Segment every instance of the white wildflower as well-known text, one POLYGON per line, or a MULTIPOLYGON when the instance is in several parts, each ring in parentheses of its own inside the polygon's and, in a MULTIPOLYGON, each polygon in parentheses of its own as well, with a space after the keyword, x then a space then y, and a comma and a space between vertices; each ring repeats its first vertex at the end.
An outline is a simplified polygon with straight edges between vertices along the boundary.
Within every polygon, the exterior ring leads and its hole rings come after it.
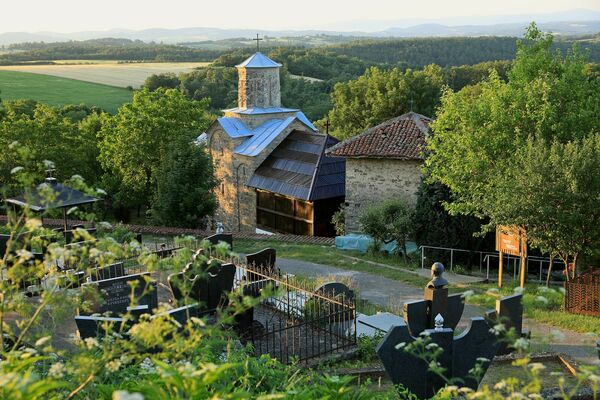
POLYGON ((479 357, 475 360, 480 363, 486 363, 491 361, 487 358, 483 357, 479 357))
POLYGON ((435 343, 430 343, 426 345, 426 349, 429 350, 433 350, 438 348, 439 346, 435 343))
POLYGON ((78 207, 76 206, 69 208, 66 213, 68 215, 69 215, 78 209, 78 207))
POLYGON ((100 188, 96 188, 96 193, 100 195, 107 195, 107 192, 104 190, 100 188))
POLYGON ((103 229, 109 230, 113 228, 113 226, 108 222, 106 221, 102 221, 98 223, 98 226, 103 229))
POLYGON ((42 222, 41 219, 37 218, 28 218, 25 225, 29 230, 34 230, 39 228, 42 226, 42 222))
POLYGON ((80 175, 76 174, 71 176, 71 180, 78 181, 84 181, 84 178, 80 175))
POLYGON ((64 370, 65 370, 64 366, 65 365, 60 362, 56 362, 58 363, 53 363, 48 372, 48 375, 53 378, 62 378, 64 375, 64 370))
POLYGON ((546 366, 541 363, 530 363, 529 366, 532 372, 537 372, 542 370, 546 368, 546 366))
POLYGON ((143 374, 147 374, 156 373, 156 368, 155 368, 153 363, 149 358, 145 358, 140 364, 141 372, 143 374))
POLYGON ((43 160, 43 163, 46 169, 54 169, 55 167, 55 163, 53 161, 49 160, 43 160))
POLYGON ((466 298, 467 298, 471 297, 475 295, 475 292, 472 290, 468 290, 464 292, 463 292, 461 296, 461 297, 466 298))
POLYGON ((40 347, 47 343, 51 338, 50 336, 46 336, 39 339, 35 342, 35 346, 38 347, 40 347))
POLYGON ((144 400, 144 396, 140 393, 131 393, 127 391, 123 390, 119 390, 112 393, 112 400, 144 400))
POLYGON ((549 300, 545 297, 543 296, 536 296, 535 300, 538 302, 545 304, 548 304, 549 300))
POLYGON ((87 348, 88 349, 90 350, 94 348, 99 346, 99 344, 96 338, 93 338, 89 337, 83 340, 87 348))
POLYGON ((499 335, 507 330, 504 324, 500 323, 495 325, 494 326, 490 331, 496 335, 499 335))
POLYGON ((398 344, 395 347, 396 351, 397 350, 403 349, 406 345, 406 342, 402 342, 398 344))
POLYGON ((527 339, 523 338, 520 338, 516 340, 513 345, 516 350, 522 350, 524 351, 528 349, 529 347, 529 342, 527 339))
POLYGON ((109 372, 117 372, 121 366, 121 361, 119 360, 112 360, 106 364, 106 367, 109 372))
POLYGON ((524 292, 524 288, 520 287, 515 287, 513 291, 516 294, 522 294, 524 292))
POLYGON ((20 144, 19 143, 18 141, 14 141, 9 144, 9 149, 12 149, 20 144))
POLYGON ((21 166, 17 166, 17 167, 12 168, 10 172, 11 174, 15 174, 25 169, 21 166))
POLYGON ((500 381, 494 385, 494 389, 497 390, 502 390, 506 388, 507 386, 506 382, 504 381, 500 381))

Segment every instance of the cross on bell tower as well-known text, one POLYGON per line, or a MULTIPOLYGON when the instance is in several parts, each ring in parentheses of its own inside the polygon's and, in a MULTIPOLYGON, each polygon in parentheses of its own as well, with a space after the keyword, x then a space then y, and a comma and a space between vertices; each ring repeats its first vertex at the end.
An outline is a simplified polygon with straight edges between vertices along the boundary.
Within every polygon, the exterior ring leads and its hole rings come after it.
POLYGON ((256 51, 259 52, 259 42, 265 39, 259 38, 259 34, 257 32, 255 39, 253 39, 251 40, 256 41, 256 51))

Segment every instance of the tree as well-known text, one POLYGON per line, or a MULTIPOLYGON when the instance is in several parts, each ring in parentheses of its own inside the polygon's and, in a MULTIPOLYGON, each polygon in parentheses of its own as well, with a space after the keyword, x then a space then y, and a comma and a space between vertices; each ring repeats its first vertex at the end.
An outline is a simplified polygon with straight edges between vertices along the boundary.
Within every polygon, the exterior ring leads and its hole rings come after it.
MULTIPOLYGON (((543 34, 533 24, 528 30, 524 41, 518 43, 517 57, 508 75, 508 81, 502 81, 494 71, 486 81, 474 86, 468 86, 456 93, 448 90, 444 93, 437 119, 431 126, 434 134, 429 144, 430 154, 426 161, 430 182, 439 182, 449 187, 454 197, 447 207, 452 214, 461 213, 489 219, 488 230, 498 225, 518 225, 531 232, 538 229, 545 230, 547 238, 560 234, 558 230, 569 230, 567 221, 571 221, 573 231, 579 229, 573 216, 569 217, 574 211, 573 205, 565 210, 564 225, 541 225, 541 219, 531 210, 548 205, 551 190, 561 190, 560 180, 547 180, 548 189, 544 191, 529 191, 522 189, 522 195, 517 194, 515 187, 527 188, 534 179, 541 180, 542 172, 532 169, 529 175, 521 174, 526 166, 522 152, 530 151, 530 146, 540 151, 551 146, 565 146, 598 134, 600 126, 597 116, 600 111, 600 81, 586 72, 585 57, 574 47, 565 57, 551 51, 552 36, 543 34), (527 209, 521 206, 525 199, 521 196, 530 196, 531 206, 527 209)), ((536 246, 548 250, 557 244, 535 240, 536 246)), ((584 202, 584 197, 574 196, 571 201, 584 202)), ((577 246, 570 251, 577 252, 577 246)), ((545 214, 552 212, 551 207, 545 214)), ((568 178, 575 184, 574 178, 568 178)))
POLYGON ((213 190, 218 184, 214 177, 212 161, 203 146, 192 143, 179 143, 169 149, 169 153, 161 166, 157 179, 157 190, 152 206, 152 215, 156 222, 163 225, 191 228, 204 227, 202 218, 213 213, 217 205, 213 190))
MULTIPOLYGON (((546 253, 558 256, 566 265, 570 262, 576 266, 580 255, 591 254, 593 250, 600 248, 600 162, 600 133, 593 133, 583 139, 576 139, 567 143, 561 143, 556 140, 549 144, 542 140, 535 141, 530 139, 524 147, 515 154, 513 161, 514 165, 500 183, 504 187, 512 187, 511 193, 498 193, 496 210, 504 219, 510 219, 517 225, 526 227, 526 231, 528 243, 546 253), (511 197, 519 198, 519 202, 511 201, 511 197)), ((576 272, 574 267, 567 278, 574 278, 576 272)))
POLYGON ((428 183, 423 181, 419 188, 413 223, 415 232, 415 240, 418 245, 424 245, 457 248, 472 250, 481 250, 486 241, 484 237, 474 235, 480 232, 483 221, 471 216, 457 215, 450 215, 443 205, 452 201, 452 194, 449 188, 439 183, 428 183))
POLYGON ((340 139, 345 139, 356 135, 368 128, 412 110, 427 116, 432 116, 441 96, 443 84, 443 76, 441 68, 435 65, 430 65, 419 71, 408 70, 404 72, 397 68, 387 71, 383 71, 375 67, 369 68, 364 75, 355 80, 345 83, 339 83, 335 85, 332 95, 333 108, 328 115, 334 130, 333 135, 340 139))
POLYGON ((154 74, 146 78, 143 86, 147 88, 151 91, 154 91, 159 88, 174 89, 178 88, 180 84, 180 81, 176 74, 172 73, 163 73, 159 74, 154 74))
POLYGON ((403 255, 404 261, 407 262, 406 247, 406 241, 413 231, 412 225, 413 215, 413 210, 403 199, 391 199, 367 208, 363 214, 359 216, 359 222, 364 232, 373 238, 373 244, 372 248, 376 251, 380 250, 382 244, 396 241, 397 245, 396 251, 401 250, 403 255))
POLYGON ((63 116, 61 110, 39 103, 24 101, 8 102, 2 103, 6 113, 0 120, 0 147, 10 150, 0 153, 0 184, 9 184, 12 178, 11 170, 16 166, 20 166, 32 171, 37 171, 41 178, 44 173, 44 160, 50 161, 54 164, 56 177, 62 180, 66 179, 75 174, 81 175, 88 181, 94 182, 99 174, 99 167, 95 160, 97 152, 95 132, 89 132, 87 119, 97 118, 97 114, 92 114, 79 124, 71 119, 63 116), (10 147, 13 142, 18 142, 20 148, 25 150, 26 157, 19 158, 16 150, 9 151, 17 147, 10 147))
POLYGON ((132 103, 123 105, 114 117, 105 117, 99 134, 100 142, 100 152, 99 159, 103 167, 119 181, 120 190, 128 193, 127 197, 138 206, 147 206, 156 193, 158 175, 172 145, 176 143, 190 143, 206 129, 211 118, 206 111, 208 101, 190 101, 179 91, 172 89, 158 89, 154 92, 144 89, 135 93, 132 103))

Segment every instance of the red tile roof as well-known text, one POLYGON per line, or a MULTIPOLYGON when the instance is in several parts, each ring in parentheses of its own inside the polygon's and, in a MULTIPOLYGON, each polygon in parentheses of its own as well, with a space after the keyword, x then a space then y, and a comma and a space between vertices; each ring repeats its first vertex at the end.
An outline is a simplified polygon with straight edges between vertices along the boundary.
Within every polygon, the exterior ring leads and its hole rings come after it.
POLYGON ((368 130, 357 136, 342 142, 328 149, 327 154, 331 156, 358 158, 391 158, 409 160, 424 160, 423 152, 426 146, 426 138, 429 133, 429 125, 432 120, 428 117, 412 112, 403 115, 384 122, 368 130))

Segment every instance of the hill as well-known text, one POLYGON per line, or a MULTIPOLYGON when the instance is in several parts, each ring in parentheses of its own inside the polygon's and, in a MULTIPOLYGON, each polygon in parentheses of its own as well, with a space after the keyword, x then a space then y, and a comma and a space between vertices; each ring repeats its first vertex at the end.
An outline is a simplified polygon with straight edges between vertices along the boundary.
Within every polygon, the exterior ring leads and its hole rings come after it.
POLYGON ((99 84, 58 77, 11 71, 0 71, 0 98, 8 100, 23 99, 32 99, 55 106, 60 106, 70 104, 85 104, 89 106, 97 106, 113 114, 121 104, 132 101, 132 92, 126 89, 99 84))

